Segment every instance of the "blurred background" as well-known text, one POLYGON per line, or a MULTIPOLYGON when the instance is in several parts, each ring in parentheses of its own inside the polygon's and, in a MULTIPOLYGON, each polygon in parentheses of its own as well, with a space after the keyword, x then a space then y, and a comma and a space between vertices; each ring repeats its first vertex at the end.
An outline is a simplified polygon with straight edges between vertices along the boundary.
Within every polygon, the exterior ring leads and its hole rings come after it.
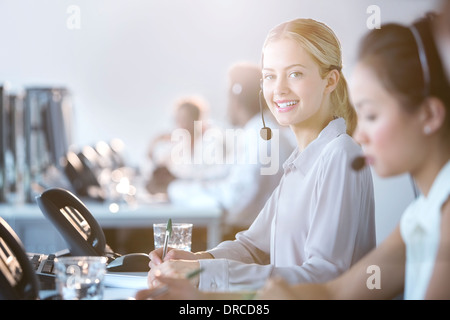
MULTIPOLYGON (((437 8, 440 1, 424 0, 161 0, 0 0, 0 28, 1 32, 0 61, 0 82, 10 95, 22 96, 30 88, 63 88, 57 94, 68 99, 63 132, 67 133, 69 143, 78 146, 94 145, 99 141, 120 140, 121 159, 130 167, 145 171, 148 144, 151 138, 173 126, 173 101, 185 95, 197 94, 206 98, 210 105, 210 117, 218 126, 227 127, 226 108, 226 73, 229 66, 238 60, 260 61, 261 48, 267 32, 276 25, 287 20, 302 17, 312 18, 326 23, 333 29, 341 41, 343 51, 344 73, 349 79, 353 65, 359 38, 368 31, 369 6, 375 5, 379 8, 381 23, 392 22, 409 23, 426 12, 437 8)), ((374 172, 378 235, 379 242, 393 229, 405 207, 413 198, 414 194, 409 177, 402 176, 389 179, 379 179, 374 172)))

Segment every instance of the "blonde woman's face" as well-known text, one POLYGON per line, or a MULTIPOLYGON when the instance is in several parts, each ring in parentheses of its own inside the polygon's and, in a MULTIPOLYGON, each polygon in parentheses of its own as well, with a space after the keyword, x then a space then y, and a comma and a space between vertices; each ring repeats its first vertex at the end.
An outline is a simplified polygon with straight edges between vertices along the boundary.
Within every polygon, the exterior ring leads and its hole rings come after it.
POLYGON ((281 125, 288 125, 292 126, 309 124, 315 126, 316 124, 321 125, 328 112, 321 109, 324 99, 325 88, 327 85, 327 80, 321 78, 318 65, 301 45, 295 41, 290 39, 280 39, 268 43, 264 50, 264 56, 262 73, 264 97, 270 110, 281 125))
POLYGON ((354 69, 350 83, 351 98, 358 114, 358 124, 353 137, 362 145, 367 161, 380 177, 388 177, 412 171, 424 157, 418 151, 423 150, 420 143, 424 143, 422 136, 422 128, 418 114, 405 112, 395 97, 384 88, 372 70, 363 64, 358 64, 354 69))

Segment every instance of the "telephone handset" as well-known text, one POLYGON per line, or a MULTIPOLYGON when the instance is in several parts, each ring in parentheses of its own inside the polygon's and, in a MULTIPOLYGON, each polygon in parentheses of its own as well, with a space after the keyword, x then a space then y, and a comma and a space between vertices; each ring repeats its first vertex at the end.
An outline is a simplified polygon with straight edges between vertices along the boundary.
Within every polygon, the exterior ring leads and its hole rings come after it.
POLYGON ((113 252, 106 242, 103 230, 87 208, 76 196, 69 191, 61 188, 51 188, 46 190, 40 195, 35 198, 42 212, 54 225, 58 230, 68 245, 68 250, 71 256, 105 256, 109 259, 107 268, 111 271, 125 271, 142 272, 150 270, 148 264, 149 260, 148 255, 141 253, 134 253, 122 256, 113 252), (128 256, 130 259, 123 259, 128 256), (116 263, 122 261, 119 265, 116 263), (115 263, 111 263, 117 259, 115 263))
POLYGON ((62 164, 64 172, 71 184, 75 192, 78 196, 87 197, 94 200, 104 202, 107 197, 107 187, 101 183, 100 175, 104 169, 113 170, 125 167, 125 162, 120 154, 121 142, 114 140, 109 144, 102 141, 98 142, 95 147, 89 146, 85 146, 78 152, 68 151, 63 159, 62 164))
POLYGON ((0 300, 35 300, 39 298, 39 286, 38 279, 21 242, 17 235, 4 219, 0 218, 0 300))
POLYGON ((81 153, 76 153, 72 151, 69 151, 64 159, 63 163, 64 171, 74 190, 79 196, 86 196, 92 199, 103 202, 106 198, 105 193, 98 180, 97 175, 89 159, 81 153))

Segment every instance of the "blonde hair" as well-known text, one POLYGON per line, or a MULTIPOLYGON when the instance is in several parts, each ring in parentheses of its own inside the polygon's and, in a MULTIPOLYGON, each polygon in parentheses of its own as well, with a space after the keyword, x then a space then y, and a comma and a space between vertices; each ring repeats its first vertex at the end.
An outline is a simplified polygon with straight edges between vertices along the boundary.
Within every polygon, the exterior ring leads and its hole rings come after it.
POLYGON ((352 135, 356 127, 357 119, 356 112, 350 101, 348 91, 347 83, 342 72, 342 58, 340 42, 332 30, 326 24, 310 19, 295 19, 278 25, 270 31, 264 43, 263 50, 269 42, 284 38, 288 38, 296 41, 308 52, 319 67, 321 77, 324 78, 331 70, 337 70, 340 76, 337 86, 330 95, 331 104, 334 109, 334 116, 345 118, 347 129, 347 134, 352 135))

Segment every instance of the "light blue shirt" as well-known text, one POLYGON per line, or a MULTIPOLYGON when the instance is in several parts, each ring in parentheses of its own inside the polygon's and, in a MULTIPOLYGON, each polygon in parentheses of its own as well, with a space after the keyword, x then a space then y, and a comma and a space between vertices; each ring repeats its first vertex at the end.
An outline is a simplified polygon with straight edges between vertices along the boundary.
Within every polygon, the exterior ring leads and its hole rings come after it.
POLYGON ((403 240, 406 246, 406 258, 405 281, 404 298, 413 300, 424 299, 434 267, 440 240, 441 207, 448 198, 450 194, 450 161, 441 170, 434 182, 427 197, 422 195, 409 205, 402 217, 400 223, 400 229, 403 240))

